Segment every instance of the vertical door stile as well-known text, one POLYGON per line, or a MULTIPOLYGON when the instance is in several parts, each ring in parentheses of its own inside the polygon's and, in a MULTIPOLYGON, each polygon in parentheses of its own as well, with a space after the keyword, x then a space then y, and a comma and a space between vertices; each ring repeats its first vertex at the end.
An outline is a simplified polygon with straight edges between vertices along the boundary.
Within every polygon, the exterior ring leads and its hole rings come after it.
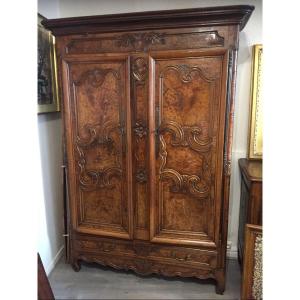
POLYGON ((148 91, 149 85, 148 74, 149 70, 148 59, 148 55, 143 53, 139 53, 131 56, 131 90, 132 94, 131 103, 132 110, 133 146, 132 150, 133 172, 133 191, 134 213, 134 236, 136 239, 149 240, 149 200, 148 196, 149 192, 149 185, 148 144, 149 129, 148 126, 148 113, 147 109, 148 101, 148 91))

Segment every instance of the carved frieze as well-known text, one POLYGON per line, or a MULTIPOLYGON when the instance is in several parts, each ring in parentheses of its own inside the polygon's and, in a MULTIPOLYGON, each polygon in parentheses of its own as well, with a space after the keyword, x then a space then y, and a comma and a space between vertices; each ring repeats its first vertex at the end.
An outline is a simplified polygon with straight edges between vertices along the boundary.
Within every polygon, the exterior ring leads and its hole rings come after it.
POLYGON ((150 45, 165 44, 165 33, 145 32, 147 33, 133 33, 125 34, 121 35, 116 38, 116 45, 120 47, 121 48, 132 48, 137 51, 146 51, 148 50, 150 45))
POLYGON ((116 52, 138 51, 180 49, 194 49, 214 47, 224 47, 224 37, 220 36, 219 31, 211 30, 213 31, 193 32, 174 33, 156 32, 128 33, 112 36, 93 38, 89 38, 73 39, 66 45, 65 50, 67 54, 85 53, 116 52))

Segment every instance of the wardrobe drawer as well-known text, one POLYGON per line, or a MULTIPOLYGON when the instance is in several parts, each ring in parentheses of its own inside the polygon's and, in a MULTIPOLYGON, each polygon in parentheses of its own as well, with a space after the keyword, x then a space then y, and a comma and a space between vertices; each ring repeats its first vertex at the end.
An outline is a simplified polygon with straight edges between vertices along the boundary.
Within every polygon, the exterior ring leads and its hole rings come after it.
POLYGON ((191 248, 172 247, 156 246, 156 245, 151 247, 151 250, 148 257, 155 258, 159 258, 166 261, 171 261, 179 263, 185 263, 183 264, 189 263, 195 265, 199 265, 209 267, 215 267, 217 262, 217 253, 214 251, 208 251, 191 248))

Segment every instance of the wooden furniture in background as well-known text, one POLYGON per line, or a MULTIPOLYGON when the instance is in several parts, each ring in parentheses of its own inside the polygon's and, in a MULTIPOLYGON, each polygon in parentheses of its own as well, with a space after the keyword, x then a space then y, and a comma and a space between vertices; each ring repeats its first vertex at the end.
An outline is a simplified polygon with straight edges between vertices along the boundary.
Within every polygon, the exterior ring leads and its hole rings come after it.
POLYGON ((241 175, 241 186, 240 209, 239 222, 238 245, 238 256, 241 266, 243 265, 244 239, 245 225, 248 224, 258 225, 262 225, 262 160, 250 160, 243 158, 239 160, 239 164, 241 175))
POLYGON ((243 273, 242 277, 241 298, 243 300, 258 299, 262 299, 262 280, 263 272, 262 265, 263 249, 262 226, 256 225, 246 224, 245 229, 245 239, 244 252, 243 273))
POLYGON ((239 31, 245 26, 254 8, 246 5, 236 6, 151 12, 47 20, 42 23, 56 36, 56 45, 61 94, 63 99, 63 113, 66 145, 70 223, 70 260, 75 270, 80 270, 80 261, 94 262, 120 269, 129 269, 144 275, 154 273, 173 276, 213 278, 217 281, 217 293, 223 293, 225 286, 228 203, 231 168, 231 153, 233 122, 233 104, 235 88, 239 31))
POLYGON ((53 293, 48 279, 43 266, 39 253, 38 256, 38 300, 53 300, 55 299, 53 293))

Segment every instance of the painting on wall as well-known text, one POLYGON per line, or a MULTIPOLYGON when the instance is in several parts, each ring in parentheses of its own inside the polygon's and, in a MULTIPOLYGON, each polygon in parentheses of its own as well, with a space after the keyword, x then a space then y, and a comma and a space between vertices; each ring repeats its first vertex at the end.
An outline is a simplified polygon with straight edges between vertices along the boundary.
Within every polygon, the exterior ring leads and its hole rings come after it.
POLYGON ((263 106, 262 97, 262 74, 263 52, 263 46, 260 44, 253 46, 253 54, 252 71, 251 94, 250 105, 251 103, 250 111, 249 134, 248 159, 262 159, 263 155, 263 111, 262 104, 263 106))
POLYGON ((45 19, 42 15, 38 14, 38 113, 43 113, 56 112, 60 110, 59 99, 58 95, 57 72, 56 66, 55 45, 55 39, 51 32, 45 29, 41 23, 42 20, 45 19))

